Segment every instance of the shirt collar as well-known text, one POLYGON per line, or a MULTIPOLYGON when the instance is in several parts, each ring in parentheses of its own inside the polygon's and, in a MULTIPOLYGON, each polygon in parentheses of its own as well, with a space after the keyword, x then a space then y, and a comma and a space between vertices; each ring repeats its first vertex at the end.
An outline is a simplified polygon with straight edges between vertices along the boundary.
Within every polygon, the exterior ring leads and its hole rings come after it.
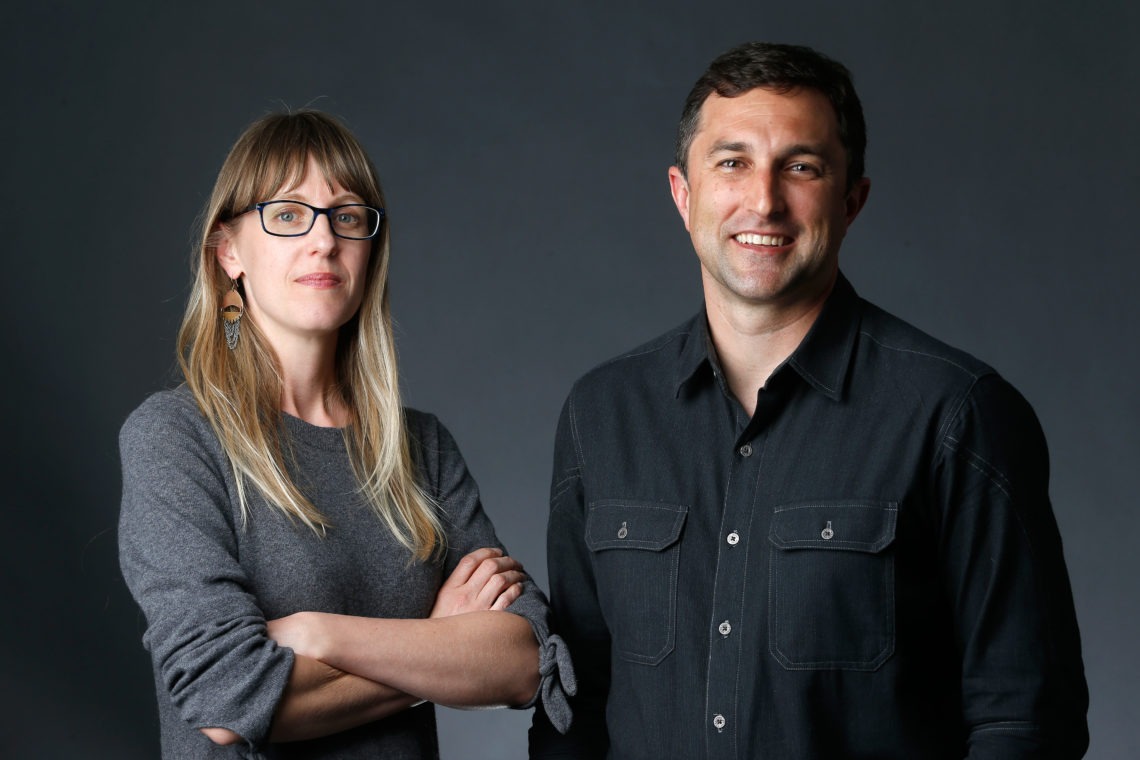
POLYGON ((709 332, 705 310, 703 308, 691 321, 684 342, 677 360, 673 384, 674 398, 679 396, 683 387, 697 376, 702 369, 713 369, 716 365, 716 356, 709 332))
POLYGON ((860 301, 853 287, 843 274, 839 273, 834 287, 818 318, 801 343, 787 361, 810 385, 834 400, 841 398, 860 326, 860 301))
MULTIPOLYGON (((810 385, 833 400, 840 400, 850 364, 850 359, 859 329, 859 299, 854 289, 843 274, 839 273, 833 290, 815 322, 799 346, 776 372, 774 376, 790 366, 810 385)), ((701 370, 715 371, 718 365, 715 351, 709 331, 706 313, 702 310, 692 321, 684 344, 678 357, 673 387, 675 397, 679 395, 683 386, 695 378, 701 370)))

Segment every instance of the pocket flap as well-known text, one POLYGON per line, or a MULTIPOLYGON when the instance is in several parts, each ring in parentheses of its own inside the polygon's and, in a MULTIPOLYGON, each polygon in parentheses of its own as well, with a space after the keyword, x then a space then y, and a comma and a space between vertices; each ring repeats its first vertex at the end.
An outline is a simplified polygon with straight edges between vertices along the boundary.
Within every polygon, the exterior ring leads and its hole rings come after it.
POLYGON ((687 506, 655 502, 634 502, 623 500, 602 500, 590 504, 586 524, 586 543, 592 551, 620 548, 660 551, 677 542, 687 513, 687 506))
POLYGON ((878 553, 887 547, 894 540, 898 508, 897 502, 852 501, 819 501, 815 502, 782 505, 777 507, 774 514, 769 535, 770 542, 781 549, 832 549, 878 553))

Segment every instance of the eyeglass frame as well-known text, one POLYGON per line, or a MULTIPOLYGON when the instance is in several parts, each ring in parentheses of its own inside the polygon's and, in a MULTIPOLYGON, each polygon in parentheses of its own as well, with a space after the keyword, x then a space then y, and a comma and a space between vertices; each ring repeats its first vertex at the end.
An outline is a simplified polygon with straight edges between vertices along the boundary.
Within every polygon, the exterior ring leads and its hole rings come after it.
POLYGON ((263 231, 267 234, 277 237, 303 237, 311 232, 318 216, 325 215, 329 220, 329 227, 335 237, 348 240, 369 240, 375 237, 379 232, 386 215, 385 209, 361 203, 342 204, 334 207, 317 207, 302 201, 287 199, 274 199, 253 204, 239 212, 235 217, 257 210, 263 231), (293 203, 307 207, 314 212, 308 229, 304 232, 288 234, 272 232, 266 227, 263 213, 264 207, 274 203, 293 203), (367 208, 377 212, 378 218, 375 230, 366 237, 352 237, 338 233, 332 219, 331 212, 343 208, 367 208))

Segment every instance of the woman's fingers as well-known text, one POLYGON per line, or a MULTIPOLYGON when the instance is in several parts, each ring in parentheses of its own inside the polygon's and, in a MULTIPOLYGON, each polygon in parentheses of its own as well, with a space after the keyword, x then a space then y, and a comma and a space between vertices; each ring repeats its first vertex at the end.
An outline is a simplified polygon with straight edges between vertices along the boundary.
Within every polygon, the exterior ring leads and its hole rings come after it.
POLYGON ((502 550, 494 547, 484 547, 471 552, 463 557, 443 585, 452 587, 461 586, 468 582, 472 577, 483 565, 485 561, 504 557, 502 550))
POLYGON ((471 575, 466 585, 474 589, 483 589, 489 584, 493 585, 497 583, 497 577, 508 572, 522 572, 522 565, 509 556, 502 556, 484 559, 471 575))
POLYGON ((527 578, 521 564, 498 549, 488 547, 474 551, 465 556, 439 590, 431 617, 449 616, 466 612, 505 608, 522 593, 521 583, 527 578))
POLYGON ((504 610, 520 597, 523 590, 522 582, 517 582, 512 584, 500 594, 490 608, 493 610, 504 610))
POLYGON ((446 588, 460 586, 467 582, 483 560, 490 557, 501 556, 503 552, 491 547, 486 547, 474 551, 464 556, 440 588, 446 588))

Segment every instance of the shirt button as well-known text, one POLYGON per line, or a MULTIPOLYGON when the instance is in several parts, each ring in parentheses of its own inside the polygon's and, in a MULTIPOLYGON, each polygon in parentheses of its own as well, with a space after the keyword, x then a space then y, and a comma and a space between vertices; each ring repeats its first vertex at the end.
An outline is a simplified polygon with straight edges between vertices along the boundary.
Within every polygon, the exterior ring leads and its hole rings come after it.
POLYGON ((726 720, 724 716, 720 714, 716 714, 713 718, 713 724, 715 728, 719 731, 724 729, 726 725, 726 720))
POLYGON ((739 543, 740 539, 739 535, 735 531, 728 534, 726 538, 728 544, 734 546, 739 543))
POLYGON ((719 625, 718 629, 721 635, 727 637, 731 633, 732 627, 729 621, 725 620, 719 625))
POLYGON ((740 447, 739 452, 741 456, 746 458, 751 456, 752 452, 752 448, 750 444, 746 443, 740 447))

